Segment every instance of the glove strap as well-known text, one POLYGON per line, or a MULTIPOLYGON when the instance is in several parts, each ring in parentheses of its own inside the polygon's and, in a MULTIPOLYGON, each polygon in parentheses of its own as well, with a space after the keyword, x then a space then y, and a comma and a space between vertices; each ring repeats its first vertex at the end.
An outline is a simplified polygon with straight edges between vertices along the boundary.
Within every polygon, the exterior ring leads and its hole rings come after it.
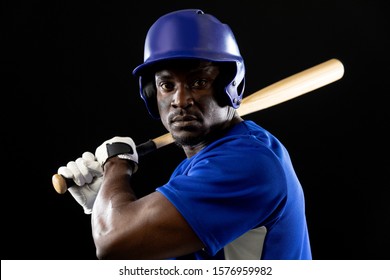
POLYGON ((125 143, 121 142, 117 142, 110 144, 106 144, 106 146, 108 158, 121 154, 134 154, 133 148, 129 145, 125 143))
POLYGON ((128 154, 118 154, 117 157, 123 159, 131 161, 133 161, 133 159, 132 155, 127 153, 128 154))

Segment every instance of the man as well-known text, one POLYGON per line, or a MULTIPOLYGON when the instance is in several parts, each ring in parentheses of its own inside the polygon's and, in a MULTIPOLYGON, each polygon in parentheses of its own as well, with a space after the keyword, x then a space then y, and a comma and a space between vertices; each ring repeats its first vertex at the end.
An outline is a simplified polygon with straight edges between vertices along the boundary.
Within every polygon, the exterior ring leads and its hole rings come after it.
POLYGON ((231 29, 214 17, 199 10, 188 9, 168 13, 157 20, 148 31, 145 43, 144 63, 134 69, 133 73, 139 79, 140 93, 151 116, 160 120, 178 145, 182 147, 187 157, 174 171, 168 182, 149 195, 137 199, 132 189, 132 176, 138 169, 138 155, 134 141, 128 137, 115 137, 106 141, 96 149, 95 154, 87 152, 79 159, 59 168, 58 173, 74 180, 75 184, 69 190, 78 202, 83 206, 85 213, 91 213, 93 237, 98 259, 312 259, 305 214, 304 194, 285 147, 272 134, 253 122, 240 118, 235 109, 239 107, 244 92, 245 74, 244 62, 231 29))

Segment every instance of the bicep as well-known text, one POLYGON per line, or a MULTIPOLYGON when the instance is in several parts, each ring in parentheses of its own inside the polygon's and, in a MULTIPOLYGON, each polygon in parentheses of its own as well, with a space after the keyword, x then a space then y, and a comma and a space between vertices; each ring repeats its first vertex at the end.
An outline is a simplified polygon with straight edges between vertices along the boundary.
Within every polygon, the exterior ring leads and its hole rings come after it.
POLYGON ((154 192, 138 200, 128 204, 124 209, 115 209, 116 213, 110 214, 113 227, 109 234, 104 238, 100 239, 101 242, 108 242, 101 245, 107 248, 107 244, 113 254, 109 254, 109 258, 113 258, 120 259, 124 258, 133 259, 163 259, 181 256, 201 249, 203 246, 200 240, 183 217, 169 200, 162 194, 158 192, 154 192))
POLYGON ((146 230, 145 233, 145 242, 142 248, 149 248, 151 251, 151 255, 157 254, 161 258, 166 258, 184 255, 201 249, 203 246, 200 240, 186 221, 171 202, 162 194, 158 192, 155 192, 143 198, 146 201, 138 201, 146 204, 143 207, 143 215, 146 219, 140 222, 146 230))

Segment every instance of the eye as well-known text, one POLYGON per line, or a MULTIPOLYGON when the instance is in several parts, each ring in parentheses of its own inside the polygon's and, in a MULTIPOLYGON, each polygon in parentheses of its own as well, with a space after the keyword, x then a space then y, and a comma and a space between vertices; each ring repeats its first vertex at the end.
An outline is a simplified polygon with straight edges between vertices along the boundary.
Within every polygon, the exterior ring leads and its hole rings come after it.
POLYGON ((198 89, 202 89, 206 88, 209 84, 209 80, 205 79, 197 79, 199 80, 195 80, 192 84, 192 88, 198 89))
POLYGON ((160 82, 158 85, 161 90, 167 92, 173 90, 174 86, 173 83, 167 82, 160 82))

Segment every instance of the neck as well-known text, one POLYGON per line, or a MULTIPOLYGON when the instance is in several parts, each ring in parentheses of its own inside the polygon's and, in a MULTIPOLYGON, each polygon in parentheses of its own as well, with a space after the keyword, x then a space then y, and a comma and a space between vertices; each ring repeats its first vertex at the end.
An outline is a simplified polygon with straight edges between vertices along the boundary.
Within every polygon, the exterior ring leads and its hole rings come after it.
POLYGON ((182 145, 182 147, 185 153, 187 158, 189 158, 195 155, 196 154, 211 143, 220 138, 232 127, 236 124, 242 122, 243 120, 234 109, 233 112, 231 118, 220 126, 220 127, 216 129, 211 133, 207 135, 207 137, 198 143, 194 145, 182 145))

